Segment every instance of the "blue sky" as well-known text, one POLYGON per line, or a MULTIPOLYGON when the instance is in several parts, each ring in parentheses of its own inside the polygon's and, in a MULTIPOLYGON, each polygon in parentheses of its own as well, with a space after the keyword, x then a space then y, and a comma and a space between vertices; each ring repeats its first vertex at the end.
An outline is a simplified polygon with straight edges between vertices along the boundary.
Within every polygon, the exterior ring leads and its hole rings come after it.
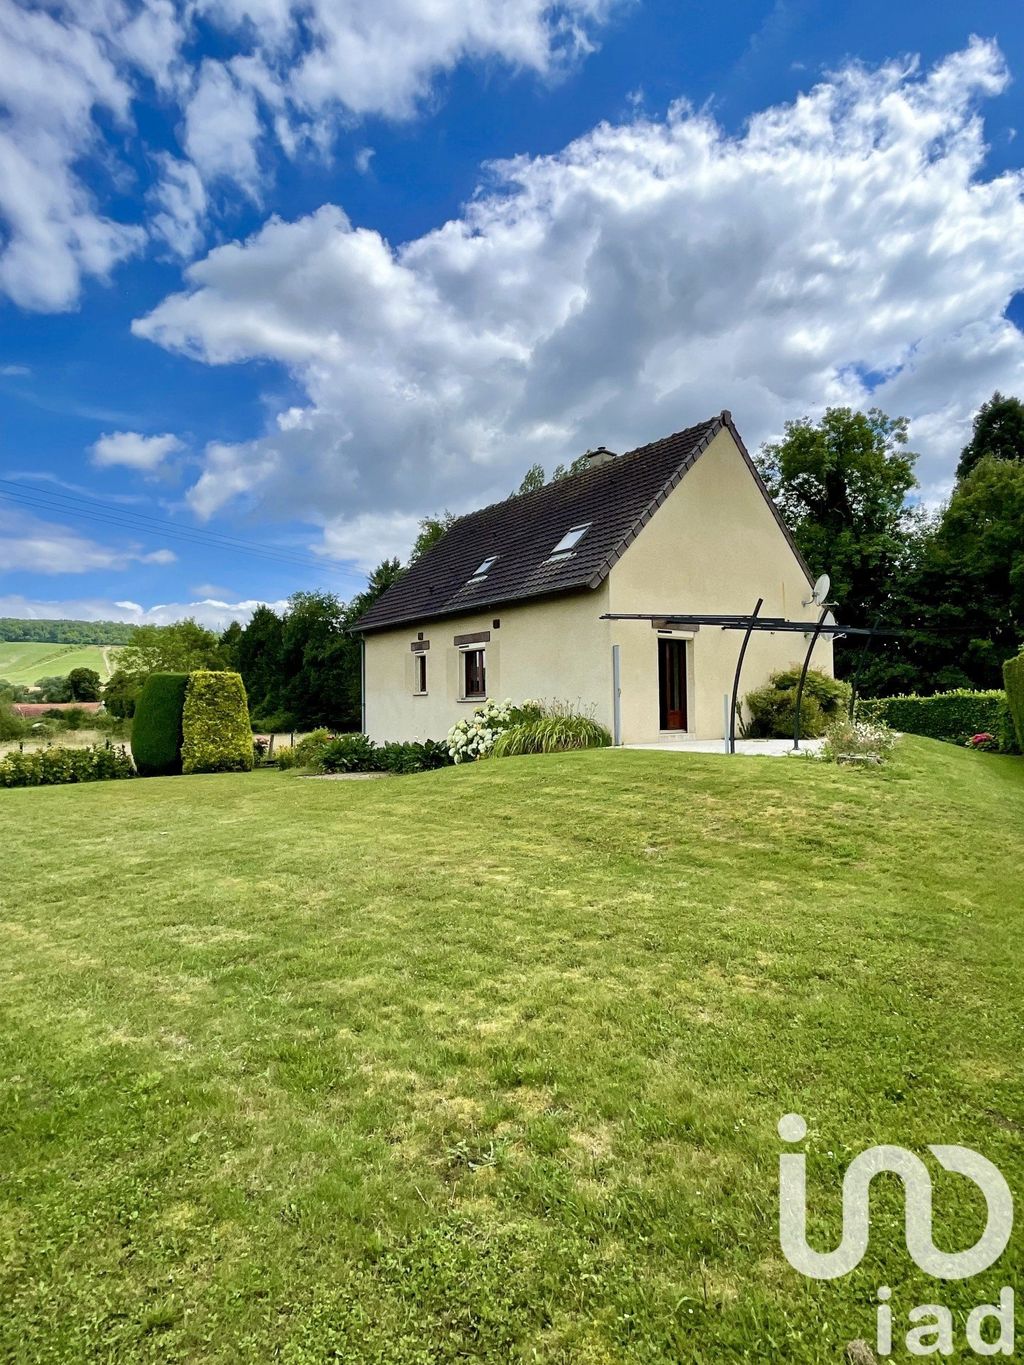
POLYGON ((32 6, 0 1, 0 493, 0 614, 109 616, 159 621, 190 613, 215 625, 310 586, 351 594, 382 556, 407 553, 419 517, 446 507, 459 512, 508 493, 535 459, 550 467, 600 442, 621 451, 730 407, 751 446, 828 403, 878 404, 909 417, 925 501, 941 500, 974 410, 996 387, 1024 394, 1024 16, 1010 3, 616 3, 612 0, 434 0, 429 23, 414 0, 210 0, 32 6))

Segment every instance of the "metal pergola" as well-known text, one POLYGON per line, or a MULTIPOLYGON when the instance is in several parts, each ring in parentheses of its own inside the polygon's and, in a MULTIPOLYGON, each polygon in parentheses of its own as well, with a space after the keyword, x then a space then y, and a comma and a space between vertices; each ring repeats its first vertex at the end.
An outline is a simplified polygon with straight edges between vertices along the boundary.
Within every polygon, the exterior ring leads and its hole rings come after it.
POLYGON ((620 621, 646 621, 663 630, 697 630, 704 628, 742 631, 743 635, 734 675, 729 714, 728 751, 734 754, 736 750, 736 728, 738 697, 743 664, 751 636, 756 631, 762 632, 802 634, 810 638, 798 681, 794 726, 794 749, 799 749, 802 699, 808 670, 815 646, 822 635, 872 638, 902 635, 902 631, 872 627, 844 626, 828 619, 835 607, 836 603, 823 603, 819 619, 812 621, 794 621, 779 617, 764 617, 759 614, 764 600, 759 598, 751 613, 704 614, 669 612, 641 613, 605 613, 600 619, 620 621))

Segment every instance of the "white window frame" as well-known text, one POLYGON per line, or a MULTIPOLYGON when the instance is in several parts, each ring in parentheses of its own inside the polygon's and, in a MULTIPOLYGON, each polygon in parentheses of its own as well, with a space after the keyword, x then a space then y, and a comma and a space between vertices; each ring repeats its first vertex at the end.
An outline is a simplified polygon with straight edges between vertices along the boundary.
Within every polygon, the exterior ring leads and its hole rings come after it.
POLYGON ((557 562, 573 556, 576 548, 591 528, 593 522, 575 524, 563 535, 551 551, 548 557, 548 562, 557 562))
POLYGON ((413 652, 414 672, 413 696, 427 696, 429 691, 428 664, 428 655, 426 650, 413 652), (420 688, 421 668, 423 685, 420 688))

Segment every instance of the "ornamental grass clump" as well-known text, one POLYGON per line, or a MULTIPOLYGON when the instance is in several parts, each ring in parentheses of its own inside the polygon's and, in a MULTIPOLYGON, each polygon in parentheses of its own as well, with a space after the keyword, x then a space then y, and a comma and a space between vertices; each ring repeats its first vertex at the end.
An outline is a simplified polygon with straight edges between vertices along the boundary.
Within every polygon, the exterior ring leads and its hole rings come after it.
POLYGON ((561 752, 573 750, 607 747, 613 742, 609 730, 592 718, 581 714, 560 712, 517 724, 502 732, 493 743, 494 757, 511 757, 524 755, 561 752))

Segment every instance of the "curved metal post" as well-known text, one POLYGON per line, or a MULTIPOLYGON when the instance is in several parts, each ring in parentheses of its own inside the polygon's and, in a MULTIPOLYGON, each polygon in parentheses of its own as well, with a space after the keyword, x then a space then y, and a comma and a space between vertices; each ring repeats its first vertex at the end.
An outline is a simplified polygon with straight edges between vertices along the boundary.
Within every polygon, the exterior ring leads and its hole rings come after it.
POLYGON ((825 604, 811 637, 801 672, 797 690, 794 725, 794 750, 799 750, 800 744, 801 717, 802 701, 806 677, 813 651, 825 622, 826 617, 832 608, 830 604, 825 604))
POLYGON ((741 673, 745 655, 754 626, 754 622, 760 612, 763 602, 763 598, 759 598, 749 619, 737 660, 731 699, 729 735, 729 754, 736 754, 736 725, 738 694, 741 673))

